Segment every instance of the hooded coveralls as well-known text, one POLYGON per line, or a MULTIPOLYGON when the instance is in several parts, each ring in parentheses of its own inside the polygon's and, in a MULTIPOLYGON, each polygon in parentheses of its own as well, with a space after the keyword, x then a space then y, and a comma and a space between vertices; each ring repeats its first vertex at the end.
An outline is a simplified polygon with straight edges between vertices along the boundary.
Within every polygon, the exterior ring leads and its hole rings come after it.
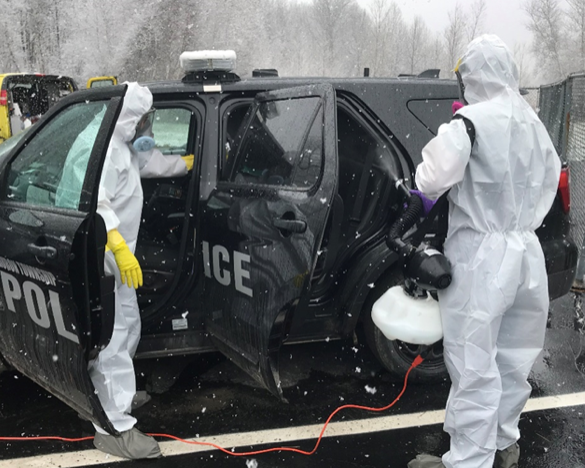
MULTIPOLYGON (((173 177, 187 174, 187 166, 180 156, 164 156, 156 149, 146 152, 136 152, 131 145, 137 124, 142 116, 152 107, 153 99, 150 90, 135 83, 128 83, 128 87, 107 153, 100 183, 97 213, 103 217, 108 232, 116 228, 134 254, 141 218, 143 199, 140 177, 173 177)), ((89 365, 89 372, 105 412, 117 431, 122 432, 130 430, 137 422, 129 413, 136 390, 135 374, 132 359, 136 351, 140 336, 141 322, 135 289, 123 284, 112 252, 107 250, 105 258, 105 273, 116 277, 114 331, 109 343, 89 365)), ((106 434, 102 429, 96 426, 96 431, 106 434)))
POLYGON ((444 427, 451 437, 450 451, 443 456, 443 464, 448 468, 492 468, 496 449, 503 450, 514 444, 520 437, 518 426, 520 414, 531 392, 527 377, 543 346, 549 302, 547 276, 542 248, 535 232, 552 206, 557 191, 561 167, 559 158, 544 126, 519 92, 517 67, 507 47, 496 36, 487 35, 470 42, 459 69, 468 105, 456 112, 474 123, 476 137, 473 149, 462 118, 441 126, 437 135, 423 150, 423 162, 417 167, 416 182, 420 190, 430 198, 437 198, 449 189, 449 228, 444 250, 453 267, 453 281, 450 287, 438 294, 444 332, 444 357, 452 381, 444 427))

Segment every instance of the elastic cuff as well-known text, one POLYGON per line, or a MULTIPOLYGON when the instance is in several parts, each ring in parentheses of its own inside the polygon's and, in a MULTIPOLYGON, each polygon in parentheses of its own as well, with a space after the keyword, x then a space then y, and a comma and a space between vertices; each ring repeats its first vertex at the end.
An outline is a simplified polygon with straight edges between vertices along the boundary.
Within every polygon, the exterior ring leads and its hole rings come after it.
POLYGON ((111 248, 110 249, 110 250, 115 251, 117 247, 121 246, 125 244, 125 240, 124 239, 118 231, 117 229, 111 229, 107 234, 107 247, 111 248))

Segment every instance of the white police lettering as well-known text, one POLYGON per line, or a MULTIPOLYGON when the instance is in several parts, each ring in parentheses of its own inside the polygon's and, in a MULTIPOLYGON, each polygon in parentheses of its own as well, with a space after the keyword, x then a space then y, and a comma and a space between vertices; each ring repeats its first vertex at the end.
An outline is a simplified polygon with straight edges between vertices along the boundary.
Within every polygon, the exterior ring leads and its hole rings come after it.
POLYGON ((211 267, 210 262, 209 247, 209 243, 204 241, 202 250, 203 250, 203 259, 205 276, 206 276, 211 279, 211 267))
POLYGON ((51 324, 43 291, 37 285, 27 280, 23 285, 23 290, 27 309, 32 320, 38 325, 48 330, 51 324))
POLYGON ((51 325, 49 310, 51 310, 57 331, 59 335, 69 340, 79 344, 78 336, 65 328, 59 296, 57 292, 48 290, 49 298, 48 302, 43 289, 36 284, 30 281, 26 281, 21 285, 17 278, 6 272, 0 271, 0 276, 6 304, 7 308, 11 311, 17 314, 16 302, 22 300, 24 294, 26 309, 32 321, 39 326, 45 329, 49 329, 51 325))
POLYGON ((54 319, 58 334, 74 342, 79 344, 79 341, 77 335, 67 330, 64 323, 63 316, 60 303, 59 295, 54 291, 49 290, 49 303, 53 312, 54 319))
MULTIPOLYGON (((210 247, 208 241, 203 241, 202 246, 204 269, 205 276, 209 278, 213 277, 222 285, 227 286, 231 285, 231 280, 232 276, 230 266, 230 255, 228 250, 219 244, 212 247, 210 253, 210 247)), ((250 273, 249 268, 244 268, 244 263, 250 264, 250 256, 241 252, 233 251, 233 272, 235 289, 244 294, 253 297, 253 290, 244 284, 244 279, 250 280, 250 273)))
POLYGON ((230 260, 228 251, 224 246, 215 245, 212 250, 213 262, 214 276, 217 281, 221 284, 225 286, 229 286, 231 282, 231 276, 230 272, 226 270, 221 268, 220 263, 220 255, 224 262, 229 264, 230 260))
POLYGON ((56 286, 56 278, 52 273, 15 261, 1 257, 0 258, 0 269, 10 272, 22 275, 29 278, 52 286, 56 286))
POLYGON ((252 289, 243 285, 242 279, 245 278, 250 279, 250 272, 242 267, 242 262, 250 263, 250 256, 234 250, 234 267, 235 285, 236 289, 253 298, 253 293, 252 289))

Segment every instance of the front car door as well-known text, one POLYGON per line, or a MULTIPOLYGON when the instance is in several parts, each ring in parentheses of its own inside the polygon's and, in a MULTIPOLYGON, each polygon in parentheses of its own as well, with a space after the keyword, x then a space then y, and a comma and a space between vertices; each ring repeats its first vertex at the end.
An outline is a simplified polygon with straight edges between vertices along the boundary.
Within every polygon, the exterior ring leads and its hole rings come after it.
POLYGON ((230 151, 223 178, 209 198, 204 210, 202 228, 202 249, 205 278, 204 306, 207 310, 206 327, 217 347, 226 355, 274 394, 282 397, 278 368, 278 353, 293 311, 300 301, 308 301, 308 289, 337 181, 337 142, 335 118, 335 93, 331 85, 316 85, 264 93, 257 96, 230 151))
POLYGON ((106 238, 102 219, 96 216, 97 188, 109 140, 123 101, 126 87, 112 87, 104 90, 74 93, 57 105, 7 153, 0 158, 0 354, 14 367, 89 419, 109 431, 113 429, 100 404, 87 370, 88 360, 94 357, 99 347, 107 345, 113 328, 113 278, 103 275, 103 255, 106 238))

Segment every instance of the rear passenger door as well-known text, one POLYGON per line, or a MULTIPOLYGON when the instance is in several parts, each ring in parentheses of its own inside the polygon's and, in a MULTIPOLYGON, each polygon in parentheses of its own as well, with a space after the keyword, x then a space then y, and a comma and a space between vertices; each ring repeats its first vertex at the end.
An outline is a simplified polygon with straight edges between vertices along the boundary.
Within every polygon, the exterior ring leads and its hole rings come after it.
POLYGON ((274 394, 282 397, 278 368, 278 352, 290 322, 291 314, 300 302, 307 301, 310 281, 318 254, 317 250, 321 240, 337 182, 337 141, 335 117, 335 95, 331 85, 315 85, 271 92, 258 95, 235 139, 230 145, 224 177, 210 196, 204 208, 202 224, 202 248, 205 277, 204 307, 207 311, 206 327, 215 345, 226 355, 274 394))

